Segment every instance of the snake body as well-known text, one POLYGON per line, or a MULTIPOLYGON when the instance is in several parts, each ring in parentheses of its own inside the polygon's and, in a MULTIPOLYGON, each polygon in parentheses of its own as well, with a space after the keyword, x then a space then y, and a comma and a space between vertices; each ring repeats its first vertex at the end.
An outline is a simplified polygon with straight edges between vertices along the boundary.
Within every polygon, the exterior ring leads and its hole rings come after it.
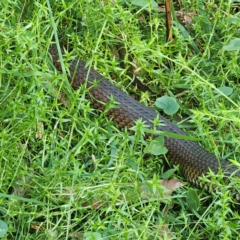
MULTIPOLYGON (((125 127, 130 128, 134 125, 136 120, 141 119, 151 128, 153 126, 152 121, 157 117, 159 118, 162 124, 156 128, 157 130, 186 135, 185 132, 164 117, 158 114, 153 110, 140 103, 113 85, 99 73, 93 69, 85 69, 85 62, 79 59, 74 59, 69 66, 70 74, 68 78, 73 88, 76 89, 83 84, 86 83, 90 93, 93 107, 97 109, 104 110, 105 108, 105 104, 109 102, 111 95, 118 104, 118 108, 113 108, 107 111, 108 117, 114 120, 120 128, 125 127)), ((202 187, 199 177, 209 172, 209 169, 216 174, 221 170, 228 179, 230 175, 234 175, 240 177, 240 173, 237 167, 233 166, 226 160, 218 160, 214 154, 208 152, 196 142, 187 140, 183 140, 169 137, 164 137, 164 143, 168 151, 166 155, 169 162, 173 165, 179 165, 180 170, 187 180, 197 185, 202 187)), ((56 69, 62 71, 56 46, 55 45, 50 47, 49 51, 56 69)))

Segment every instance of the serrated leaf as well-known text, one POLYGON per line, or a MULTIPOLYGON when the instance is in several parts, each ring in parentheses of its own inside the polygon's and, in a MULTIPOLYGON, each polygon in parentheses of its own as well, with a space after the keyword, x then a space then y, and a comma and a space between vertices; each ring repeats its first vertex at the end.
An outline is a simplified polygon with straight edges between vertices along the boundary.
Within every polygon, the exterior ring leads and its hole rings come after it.
MULTIPOLYGON (((139 6, 140 7, 144 7, 150 3, 150 1, 146 0, 134 0, 132 1, 131 1, 133 5, 139 6)), ((158 7, 157 1, 156 3, 154 0, 151 1, 152 7, 156 8, 154 7, 158 7)))
POLYGON ((236 38, 232 40, 231 40, 229 44, 223 47, 223 50, 229 51, 233 51, 240 50, 240 38, 236 38))
POLYGON ((195 190, 191 189, 189 189, 187 194, 186 201, 187 199, 187 203, 190 209, 194 211, 197 211, 200 206, 200 201, 198 196, 195 190))
MULTIPOLYGON (((232 94, 233 90, 231 87, 227 87, 226 86, 222 87, 216 88, 224 94, 224 95, 228 96, 232 94)), ((218 91, 214 90, 215 93, 220 93, 218 91)))
POLYGON ((177 112, 179 108, 179 104, 177 102, 175 98, 167 96, 163 96, 159 98, 158 98, 155 103, 155 104, 158 108, 163 109, 164 113, 169 114, 167 115, 171 115, 177 112))
POLYGON ((8 226, 7 225, 4 221, 0 220, 0 236, 1 238, 4 237, 8 230, 8 226))

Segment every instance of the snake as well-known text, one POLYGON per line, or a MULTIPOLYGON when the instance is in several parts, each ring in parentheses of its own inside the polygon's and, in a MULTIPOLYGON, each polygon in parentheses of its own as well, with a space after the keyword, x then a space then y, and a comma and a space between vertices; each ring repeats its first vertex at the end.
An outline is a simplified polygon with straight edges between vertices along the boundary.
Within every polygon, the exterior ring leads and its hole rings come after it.
MULTIPOLYGON (((121 128, 125 128, 130 129, 136 124, 136 120, 140 119, 150 128, 154 128, 153 121, 154 119, 159 118, 160 124, 155 128, 159 131, 166 132, 188 136, 185 132, 176 125, 161 115, 153 109, 146 106, 133 98, 119 88, 115 86, 101 74, 93 68, 86 68, 86 63, 79 58, 69 61, 69 68, 68 79, 74 90, 78 89, 81 85, 85 84, 89 90, 90 97, 93 108, 104 111, 111 98, 117 103, 117 107, 111 108, 107 110, 107 117, 111 119, 121 128)), ((196 141, 182 139, 166 136, 164 136, 164 144, 167 149, 166 157, 169 163, 174 166, 178 165, 181 173, 189 182, 200 187, 204 187, 208 189, 208 185, 202 183, 201 177, 206 175, 210 170, 215 174, 222 173, 227 182, 233 176, 240 177, 240 172, 238 167, 223 159, 218 159, 214 154, 207 151, 196 141)), ((56 45, 51 45, 48 50, 54 65, 57 70, 61 72, 62 70, 58 52, 56 45)), ((60 52, 64 52, 62 48, 60 52)))

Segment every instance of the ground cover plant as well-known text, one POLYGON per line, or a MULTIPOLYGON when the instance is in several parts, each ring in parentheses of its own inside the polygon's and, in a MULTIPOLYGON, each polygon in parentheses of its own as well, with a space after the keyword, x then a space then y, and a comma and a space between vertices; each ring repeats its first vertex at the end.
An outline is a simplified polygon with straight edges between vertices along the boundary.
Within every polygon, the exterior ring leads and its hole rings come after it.
MULTIPOLYGON (((166 116, 166 109, 159 112, 176 123, 193 137, 202 140, 201 145, 220 158, 227 158, 238 164, 240 156, 239 131, 240 127, 239 113, 240 41, 240 26, 239 1, 201 1, 185 0, 173 2, 173 40, 166 42, 166 22, 163 1, 157 9, 154 0, 147 5, 142 1, 32 1, 7 0, 0 3, 0 138, 1 145, 0 152, 0 232, 4 239, 238 239, 240 227, 239 206, 232 197, 231 187, 239 190, 238 179, 232 179, 229 185, 222 184, 221 176, 215 175, 211 180, 218 188, 216 192, 210 193, 187 183, 175 166, 166 168, 164 155, 159 155, 164 149, 153 152, 153 140, 144 139, 143 134, 145 127, 141 119, 136 122, 135 133, 131 134, 125 129, 120 129, 106 117, 106 113, 93 109, 88 99, 86 85, 74 92, 66 77, 70 67, 67 61, 79 57, 95 68, 115 85, 144 104, 156 109, 155 100, 162 96, 172 97, 179 107, 173 106, 177 112, 166 116), (53 42, 65 47, 63 73, 56 71, 47 50, 53 42), (168 184, 177 188, 174 192, 165 192, 168 184)), ((107 109, 114 105, 113 98, 107 109)), ((210 180, 203 178, 203 183, 210 180)))

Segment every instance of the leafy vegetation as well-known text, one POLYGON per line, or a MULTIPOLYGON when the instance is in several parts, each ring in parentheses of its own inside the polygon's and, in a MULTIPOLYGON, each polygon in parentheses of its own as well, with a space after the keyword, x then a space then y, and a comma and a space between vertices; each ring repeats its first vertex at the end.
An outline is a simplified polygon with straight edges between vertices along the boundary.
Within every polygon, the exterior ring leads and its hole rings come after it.
MULTIPOLYGON (((231 188, 233 184, 238 190, 238 181, 234 179, 227 185, 221 184, 220 177, 213 174, 211 181, 218 190, 212 194, 188 184, 180 188, 174 183, 176 192, 166 193, 166 185, 159 183, 160 179, 178 178, 177 185, 184 181, 176 165, 167 170, 164 166, 165 158, 162 154, 166 151, 163 145, 163 137, 149 141, 142 136, 147 126, 140 120, 136 121, 135 132, 132 136, 126 129, 118 129, 116 125, 106 117, 106 112, 95 111, 86 97, 88 90, 84 85, 75 92, 67 81, 68 61, 78 56, 87 62, 87 66, 93 66, 114 84, 146 105, 153 107, 155 99, 164 95, 176 98, 181 108, 172 116, 168 116, 173 122, 177 122, 194 138, 202 139, 201 144, 220 158, 228 158, 237 164, 240 156, 239 131, 240 127, 239 98, 240 57, 239 52, 240 24, 239 3, 232 1, 203 1, 183 0, 174 2, 173 18, 174 22, 173 30, 174 40, 166 43, 165 14, 161 8, 155 8, 155 0, 148 5, 141 1, 141 6, 134 1, 41 1, 4 0, 0 4, 0 139, 1 143, 0 154, 1 167, 0 182, 0 234, 5 239, 216 239, 238 239, 240 227, 238 205, 233 203, 231 188), (53 66, 47 49, 54 41, 65 48, 63 73, 57 72, 53 66), (140 90, 132 83, 133 77, 129 75, 129 69, 134 69, 134 73, 149 90, 145 92, 140 90), (118 49, 125 49, 125 54, 122 60, 118 49), (156 149, 155 145, 161 145, 162 149, 156 149)), ((203 184, 211 180, 202 178, 203 184)), ((111 99, 108 108, 115 102, 111 99)))

